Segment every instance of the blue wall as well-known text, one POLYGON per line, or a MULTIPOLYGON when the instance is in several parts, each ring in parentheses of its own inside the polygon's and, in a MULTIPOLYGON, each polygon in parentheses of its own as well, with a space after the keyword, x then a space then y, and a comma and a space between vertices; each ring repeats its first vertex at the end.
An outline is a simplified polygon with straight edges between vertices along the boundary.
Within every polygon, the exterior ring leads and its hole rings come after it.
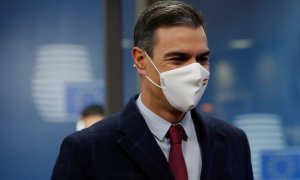
POLYGON ((63 138, 75 130, 75 123, 56 123, 44 121, 33 102, 32 91, 32 82, 34 67, 36 59, 37 50, 41 45, 50 44, 75 44, 87 47, 89 54, 89 58, 93 68, 92 73, 95 78, 103 78, 103 68, 103 18, 102 1, 96 0, 84 1, 86 0, 60 0, 42 1, 38 0, 24 1, 11 0, 13 1, 1 1, 0 6, 0 110, 1 117, 0 120, 0 140, 1 144, 0 153, 0 169, 1 179, 49 179, 56 158, 59 150, 59 146, 63 138))
POLYGON ((220 117, 229 121, 233 121, 233 117, 237 114, 250 113, 270 113, 279 114, 284 122, 284 126, 292 126, 296 125, 300 127, 299 119, 300 113, 300 74, 298 69, 300 66, 300 23, 299 19, 300 15, 300 2, 296 0, 290 0, 284 1, 276 0, 254 1, 246 1, 230 0, 223 3, 216 0, 207 2, 203 1, 195 4, 202 10, 207 22, 207 31, 210 47, 212 51, 211 61, 212 73, 212 77, 205 96, 207 101, 214 103, 217 108, 215 114, 220 117), (218 67, 221 61, 226 63, 229 67, 233 75, 232 84, 228 84, 228 87, 220 87, 218 73, 218 67), (245 39, 249 40, 253 43, 249 48, 239 49, 230 48, 228 44, 232 41, 238 39, 245 39), (217 97, 230 91, 235 97, 227 101, 222 101, 217 97))

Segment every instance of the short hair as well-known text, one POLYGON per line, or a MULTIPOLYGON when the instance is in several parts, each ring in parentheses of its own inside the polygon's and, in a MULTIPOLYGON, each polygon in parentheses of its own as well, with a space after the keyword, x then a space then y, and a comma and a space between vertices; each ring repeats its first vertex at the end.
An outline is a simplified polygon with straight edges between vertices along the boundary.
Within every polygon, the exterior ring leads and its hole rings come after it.
POLYGON ((104 111, 103 108, 103 106, 97 104, 94 104, 90 105, 84 108, 81 113, 81 117, 86 117, 92 115, 103 115, 104 111))
POLYGON ((196 28, 202 26, 204 27, 204 19, 200 12, 195 9, 190 5, 177 1, 157 1, 143 11, 139 17, 136 23, 134 30, 134 46, 144 49, 152 58, 153 53, 154 39, 154 34, 157 29, 161 27, 186 26, 196 28))

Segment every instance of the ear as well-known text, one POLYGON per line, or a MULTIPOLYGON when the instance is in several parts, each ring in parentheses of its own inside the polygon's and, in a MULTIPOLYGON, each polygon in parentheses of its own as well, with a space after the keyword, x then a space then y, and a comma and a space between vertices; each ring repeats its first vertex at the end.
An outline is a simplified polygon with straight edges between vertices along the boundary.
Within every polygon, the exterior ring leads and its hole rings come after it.
POLYGON ((134 62, 134 66, 140 75, 146 75, 146 71, 145 70, 146 66, 147 62, 146 64, 146 59, 144 58, 148 58, 145 55, 144 51, 141 48, 137 47, 133 47, 132 51, 132 55, 134 62))

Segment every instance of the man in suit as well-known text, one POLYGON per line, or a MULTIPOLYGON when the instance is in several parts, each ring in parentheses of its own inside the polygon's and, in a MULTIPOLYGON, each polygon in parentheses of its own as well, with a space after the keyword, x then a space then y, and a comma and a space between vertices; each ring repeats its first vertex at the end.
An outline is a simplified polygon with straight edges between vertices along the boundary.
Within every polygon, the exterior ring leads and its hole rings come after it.
POLYGON ((141 93, 132 98, 122 111, 114 115, 108 117, 83 131, 77 132, 65 138, 61 146, 60 152, 53 171, 52 179, 112 179, 119 180, 134 179, 169 180, 173 179, 182 180, 213 180, 217 179, 224 180, 249 180, 253 179, 249 146, 246 136, 243 131, 221 120, 199 114, 193 109, 199 101, 206 88, 209 78, 209 48, 201 14, 190 6, 182 2, 172 1, 158 1, 143 11, 136 24, 134 31, 134 45, 132 52, 135 67, 141 78, 141 93))

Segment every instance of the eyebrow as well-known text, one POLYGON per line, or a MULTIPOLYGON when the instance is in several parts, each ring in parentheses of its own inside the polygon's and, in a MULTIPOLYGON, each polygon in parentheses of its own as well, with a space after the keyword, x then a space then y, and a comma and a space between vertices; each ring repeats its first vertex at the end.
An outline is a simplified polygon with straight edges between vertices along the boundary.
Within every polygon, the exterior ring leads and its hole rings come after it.
POLYGON ((197 57, 204 56, 208 56, 212 53, 210 52, 212 51, 208 50, 198 55, 197 56, 197 57))
MULTIPOLYGON (((169 52, 164 55, 164 58, 172 57, 177 56, 185 57, 190 55, 187 53, 175 51, 171 51, 173 52, 169 52)), ((212 51, 208 50, 198 55, 197 56, 197 57, 204 56, 208 56, 212 53, 210 52, 212 51)))
POLYGON ((182 57, 183 56, 184 57, 189 55, 187 53, 172 51, 174 52, 169 52, 164 55, 164 58, 172 57, 177 56, 178 58, 178 56, 182 57))

